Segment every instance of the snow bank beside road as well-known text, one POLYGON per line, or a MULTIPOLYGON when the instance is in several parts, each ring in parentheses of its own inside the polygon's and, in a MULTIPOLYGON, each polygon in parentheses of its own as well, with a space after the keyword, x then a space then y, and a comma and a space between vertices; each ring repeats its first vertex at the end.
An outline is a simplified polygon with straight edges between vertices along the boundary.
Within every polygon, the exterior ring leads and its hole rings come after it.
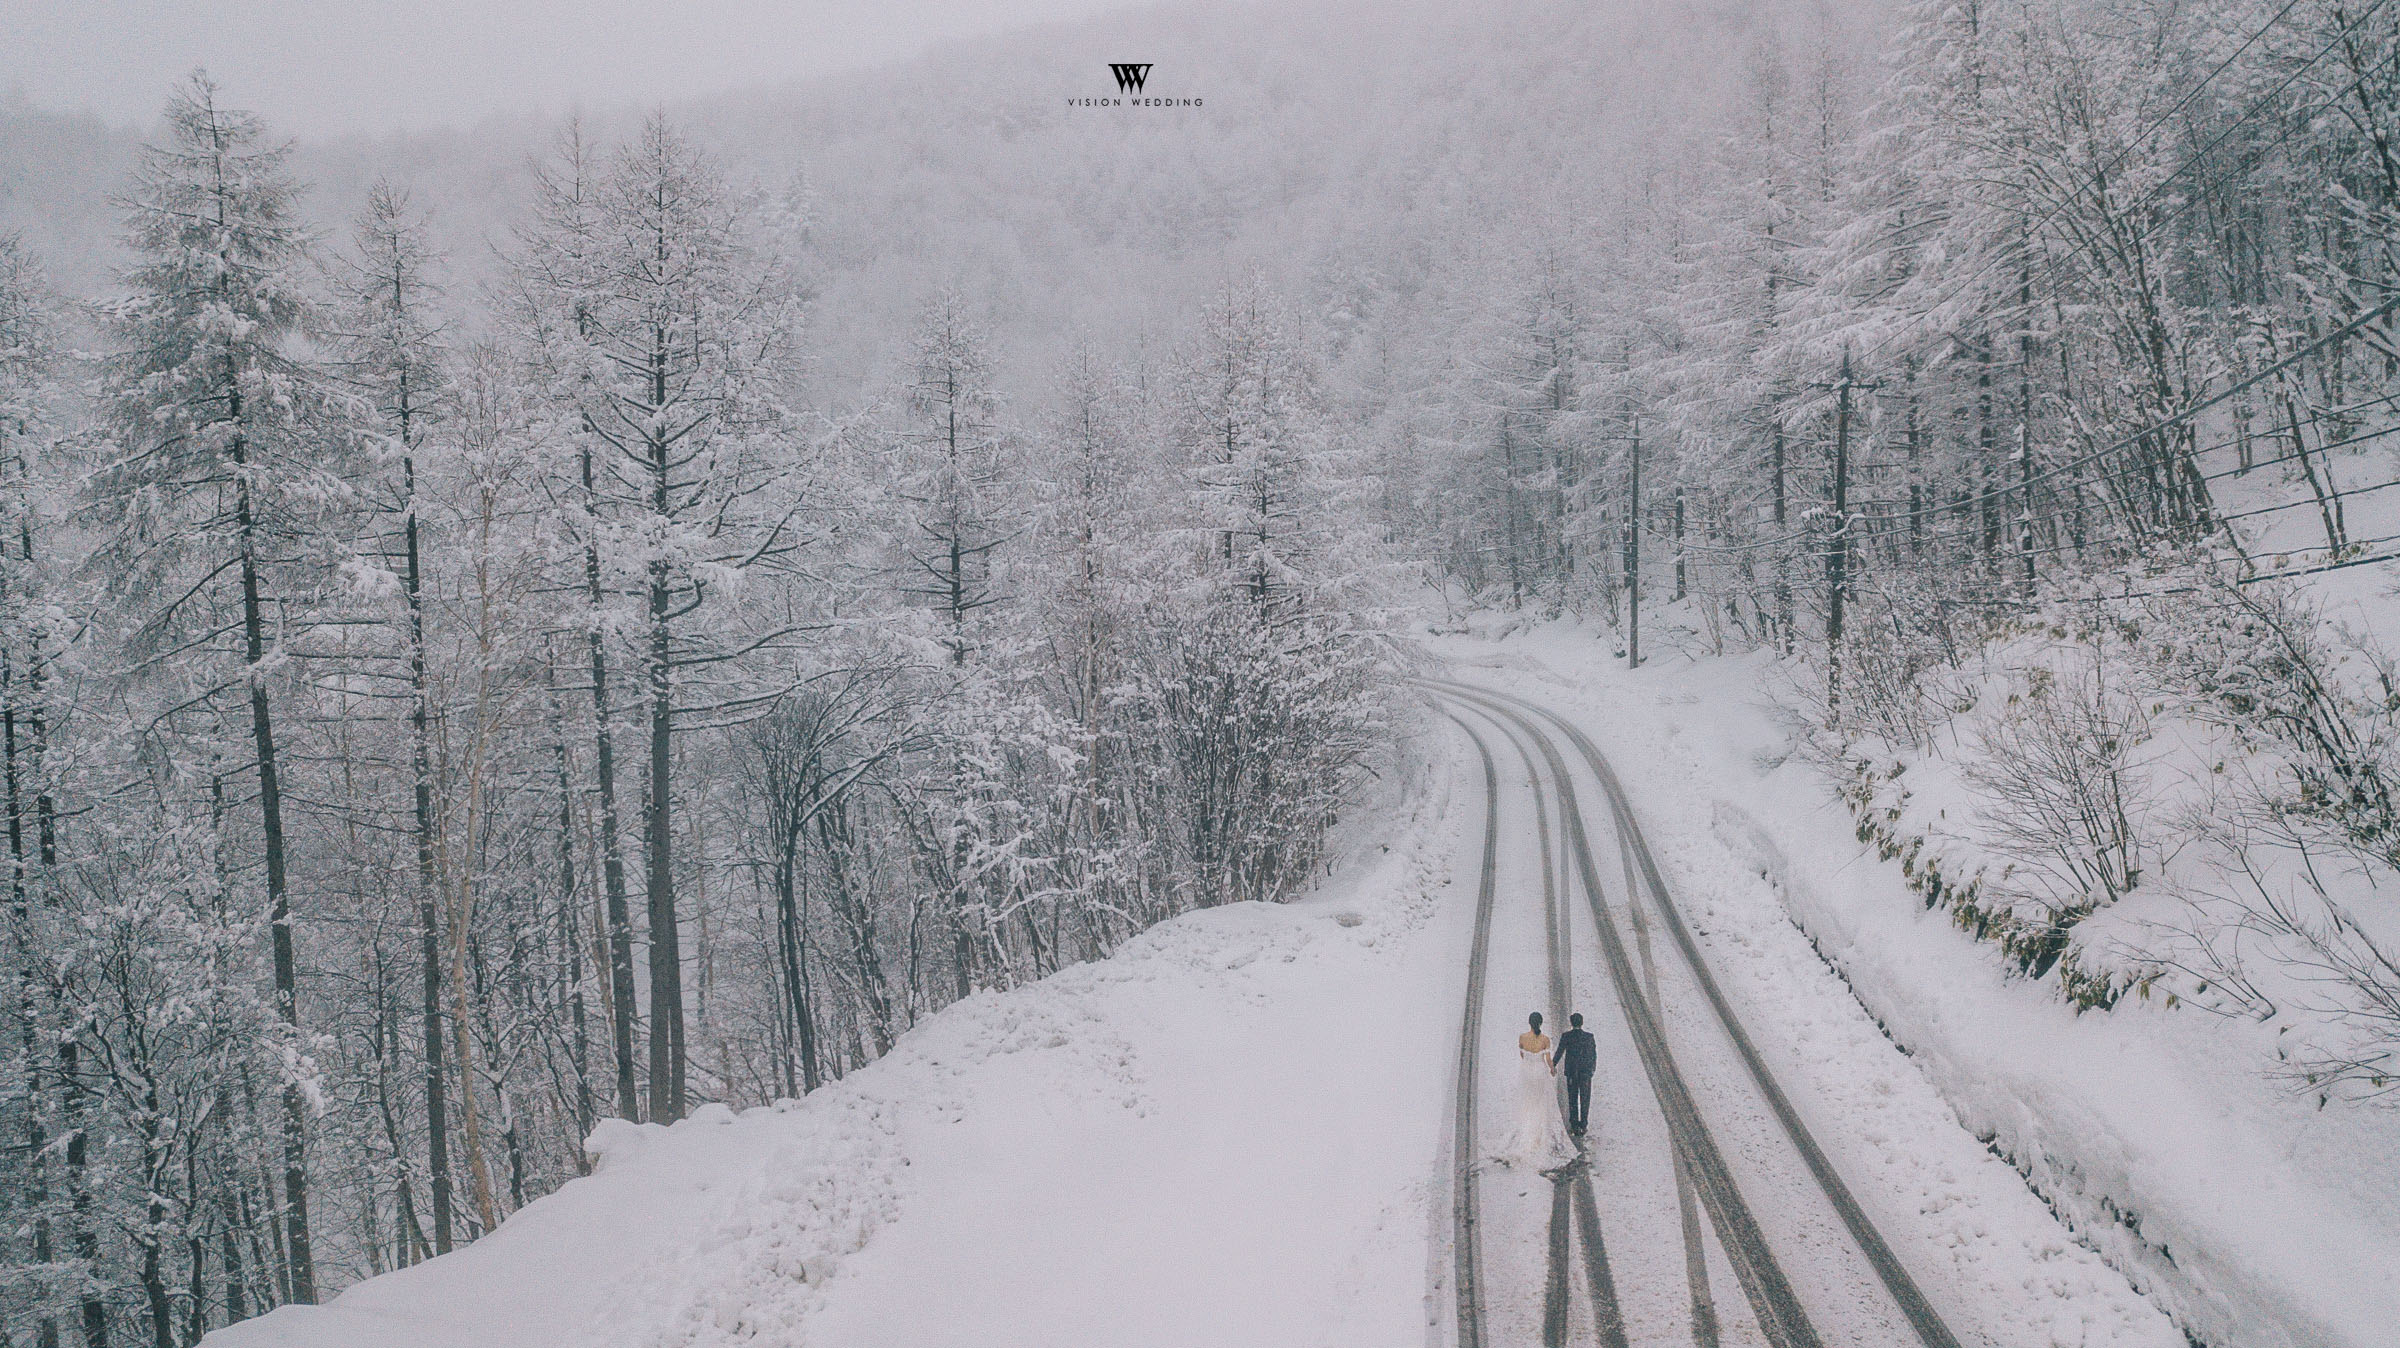
POLYGON ((324 1307, 289 1307, 209 1336, 208 1348, 616 1348, 1102 1344, 1391 1345, 1425 1336, 1426 1188, 1434 1164, 1455 1002, 1423 991, 1444 986, 1454 922, 1431 922, 1459 829, 1480 822, 1474 808, 1452 813, 1446 766, 1397 807, 1362 812, 1347 859, 1314 895, 1289 905, 1246 904, 1186 915, 1135 939, 1115 955, 1011 992, 973 996, 920 1023, 884 1059, 804 1099, 738 1114, 715 1107, 671 1128, 611 1123, 594 1134, 598 1171, 531 1205, 467 1250, 357 1285, 324 1307))
MULTIPOLYGON (((1773 830, 1753 824, 1748 832, 1796 920, 1914 1055, 1971 1128, 1994 1141, 2089 1243, 2139 1278, 2147 1291, 2210 1344, 2314 1347, 2389 1343, 2400 1254, 2393 1235, 2283 1154, 2297 1138, 2277 1138, 2256 1079, 2242 1075, 2264 1069, 2247 1044, 2228 1057, 2207 1061, 2208 1035, 2242 1036, 2242 1026, 2176 1023, 2139 1004, 2079 1017, 2045 990, 1996 979, 1988 949, 1971 947, 1935 915, 1889 911, 1897 894, 1874 882, 1827 883, 1841 864, 1814 839, 1794 840, 1808 860, 1793 864, 1773 830)), ((2286 1124, 2310 1125, 2287 1109, 2286 1124)))
POLYGON ((2222 1348, 2381 1348, 2400 1326, 2400 1214, 2390 1178, 2400 1171, 2400 1115, 2386 1109, 2320 1109, 2282 1094, 2266 1077, 2273 1050, 2239 1023, 2135 1002, 2079 1016, 2048 986, 2010 979, 1996 949, 1974 942, 1922 908, 1897 868, 1858 845, 1828 784, 1785 757, 1785 735, 1765 710, 1760 657, 1691 661, 1673 655, 1628 675, 1590 635, 1552 628, 1480 652, 1529 692, 1584 712, 1580 719, 1614 756, 1671 868, 1763 873, 1788 912, 1968 1127, 2022 1168, 2075 1232, 2203 1339, 2222 1348))

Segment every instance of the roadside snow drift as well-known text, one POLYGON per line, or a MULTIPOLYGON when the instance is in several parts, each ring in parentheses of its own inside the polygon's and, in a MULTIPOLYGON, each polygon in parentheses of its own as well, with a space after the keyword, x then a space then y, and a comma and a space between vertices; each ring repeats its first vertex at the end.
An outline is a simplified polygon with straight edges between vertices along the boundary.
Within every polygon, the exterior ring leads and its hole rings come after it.
POLYGON ((728 1345, 1390 1345, 1424 1341, 1431 1183, 1454 1030, 1449 921, 1433 922, 1454 841, 1446 767, 1408 801, 1361 818, 1348 857, 1316 894, 1290 905, 1245 904, 1187 915, 1134 940, 1114 956, 1005 993, 975 995, 919 1023, 886 1058, 803 1099, 738 1113, 713 1105, 674 1127, 607 1122, 590 1139, 597 1171, 532 1204, 469 1249, 357 1285, 324 1307, 288 1307, 208 1336, 207 1348, 669 1348, 728 1345))

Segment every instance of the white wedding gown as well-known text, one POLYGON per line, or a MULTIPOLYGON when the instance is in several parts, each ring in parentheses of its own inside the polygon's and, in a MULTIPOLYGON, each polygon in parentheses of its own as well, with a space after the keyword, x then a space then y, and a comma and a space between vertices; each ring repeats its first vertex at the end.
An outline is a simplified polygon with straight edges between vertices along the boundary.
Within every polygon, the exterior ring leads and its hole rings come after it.
POLYGON ((1507 1165, 1546 1170, 1565 1164, 1578 1153, 1566 1132, 1548 1051, 1529 1052, 1520 1047, 1511 1131, 1497 1158, 1507 1165))

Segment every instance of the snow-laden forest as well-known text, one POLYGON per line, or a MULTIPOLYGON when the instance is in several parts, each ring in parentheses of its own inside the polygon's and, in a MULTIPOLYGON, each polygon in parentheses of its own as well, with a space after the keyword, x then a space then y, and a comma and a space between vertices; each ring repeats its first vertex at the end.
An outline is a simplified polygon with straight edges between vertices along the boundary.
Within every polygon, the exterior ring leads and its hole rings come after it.
POLYGON ((0 1272, 6 1343, 171 1343, 464 1245, 583 1170, 594 1125, 797 1097, 882 1056, 911 1024, 959 998, 1044 977, 1191 908, 1290 897, 1322 869, 1326 833, 1407 757, 1409 621, 1479 609, 1601 623, 1605 658, 1771 649, 1805 750, 1928 906, 2091 1015, 2133 998, 2276 1027, 2281 1078, 2334 1111, 2387 1109, 2400 1022, 2400 699, 2387 566, 2399 552, 2400 18, 2385 0, 1922 0, 1891 7, 1503 3, 1370 22, 1350 10, 1113 19, 944 48, 906 66, 739 98, 399 139, 313 143, 196 73, 142 130, 0 105, 0 736, 9 871, 0 1065, 0 1272), (1131 33, 1171 108, 1095 107, 1131 33))

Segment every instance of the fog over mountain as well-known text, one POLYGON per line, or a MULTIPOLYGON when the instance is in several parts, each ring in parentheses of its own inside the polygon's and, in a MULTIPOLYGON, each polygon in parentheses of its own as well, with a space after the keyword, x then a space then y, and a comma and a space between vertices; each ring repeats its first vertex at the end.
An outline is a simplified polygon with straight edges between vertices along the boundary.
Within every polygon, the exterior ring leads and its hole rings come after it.
MULTIPOLYGON (((989 302, 1015 357, 1040 362, 1056 335, 1082 322, 1128 336, 1234 269, 1261 263, 1287 281, 1408 285, 1428 242, 1510 213, 1604 211, 1622 184, 1705 161, 1753 48, 1851 44, 1866 16, 1836 27, 1808 5, 1781 16, 1746 5, 1572 8, 1524 5, 1499 23, 1432 4, 1279 7, 1187 15, 1145 11, 964 41, 896 65, 778 88, 667 104, 681 126, 740 178, 779 187, 804 175, 825 298, 811 355, 840 386, 888 362, 906 327, 884 321, 930 287, 959 283, 989 302), (1205 98, 1204 108, 1075 108, 1070 99, 1120 95, 1108 65, 1133 50, 1153 65, 1149 95, 1205 98)), ((328 232, 353 215, 378 175, 406 184, 460 278, 487 279, 530 192, 530 161, 547 149, 562 120, 509 115, 467 130, 325 138, 300 125, 270 128, 293 141, 305 216, 328 232)), ((24 232, 62 282, 97 291, 121 259, 113 204, 143 134, 21 104, 1 110, 0 222, 24 232)), ((638 123, 644 105, 589 106, 583 120, 603 142, 638 123)))

